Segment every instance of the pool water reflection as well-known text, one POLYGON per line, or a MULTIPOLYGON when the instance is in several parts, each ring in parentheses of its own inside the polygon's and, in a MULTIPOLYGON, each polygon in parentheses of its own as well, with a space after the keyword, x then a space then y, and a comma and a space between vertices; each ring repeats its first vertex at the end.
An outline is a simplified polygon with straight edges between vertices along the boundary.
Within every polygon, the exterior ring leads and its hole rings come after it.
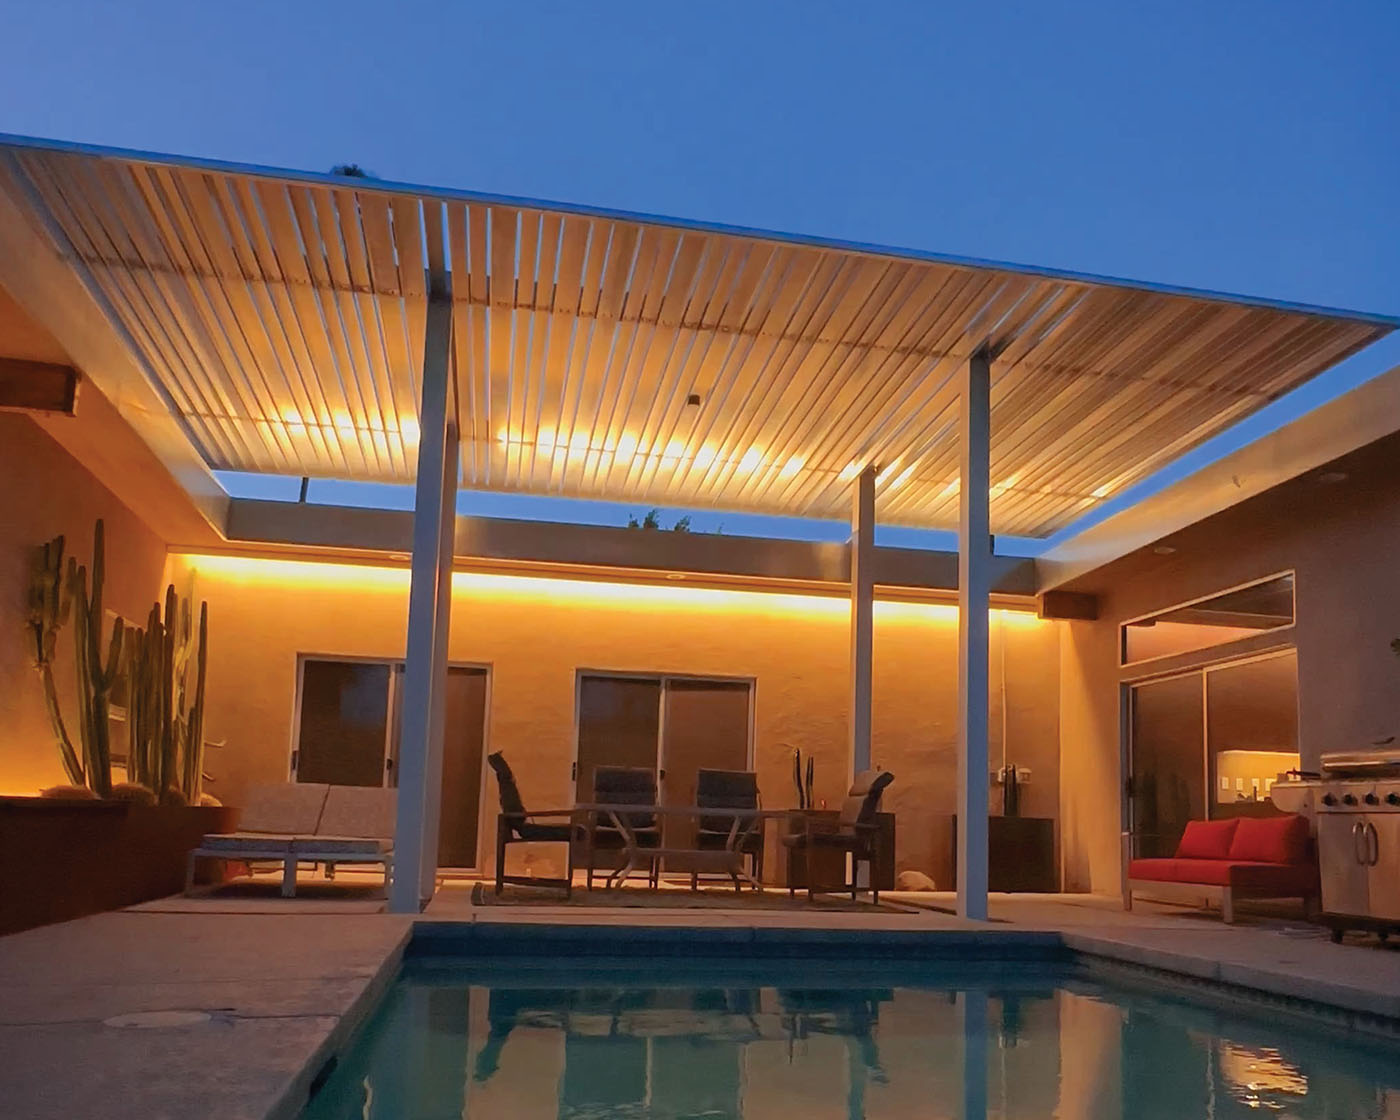
POLYGON ((309 1106, 305 1120, 443 1120, 447 1117, 675 1120, 682 1118, 1061 1118, 1065 1120, 1217 1120, 1268 1115, 1326 1120, 1400 1120, 1400 1050, 1245 1011, 1223 1012, 1143 987, 1121 987, 1069 966, 987 964, 953 968, 894 963, 858 968, 817 961, 807 963, 659 962, 645 966, 587 960, 569 974, 552 962, 505 960, 479 965, 413 963, 362 1037, 309 1106))

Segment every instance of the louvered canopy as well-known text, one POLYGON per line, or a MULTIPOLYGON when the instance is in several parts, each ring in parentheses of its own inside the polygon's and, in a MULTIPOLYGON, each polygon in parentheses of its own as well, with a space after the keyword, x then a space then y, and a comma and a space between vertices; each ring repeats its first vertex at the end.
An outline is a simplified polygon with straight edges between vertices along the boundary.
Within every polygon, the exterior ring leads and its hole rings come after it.
POLYGON ((980 343, 993 346, 992 527, 999 534, 1046 536, 1223 428, 1386 333, 1394 324, 1380 319, 655 219, 389 184, 13 142, 0 146, 0 182, 43 228, 113 317, 211 468, 395 482, 413 479, 429 259, 441 259, 450 273, 463 487, 825 518, 848 515, 851 479, 867 464, 879 465, 878 516, 882 523, 944 528, 957 524, 956 369, 980 343))

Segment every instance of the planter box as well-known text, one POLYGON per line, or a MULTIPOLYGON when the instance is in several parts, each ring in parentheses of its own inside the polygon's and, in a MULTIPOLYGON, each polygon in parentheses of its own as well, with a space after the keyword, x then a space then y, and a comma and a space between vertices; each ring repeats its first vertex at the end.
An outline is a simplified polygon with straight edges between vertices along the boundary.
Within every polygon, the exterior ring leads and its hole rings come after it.
POLYGON ((223 807, 143 806, 112 802, 0 797, 0 935, 126 906, 179 892, 183 887, 187 855, 206 833, 233 830, 238 810, 223 807))

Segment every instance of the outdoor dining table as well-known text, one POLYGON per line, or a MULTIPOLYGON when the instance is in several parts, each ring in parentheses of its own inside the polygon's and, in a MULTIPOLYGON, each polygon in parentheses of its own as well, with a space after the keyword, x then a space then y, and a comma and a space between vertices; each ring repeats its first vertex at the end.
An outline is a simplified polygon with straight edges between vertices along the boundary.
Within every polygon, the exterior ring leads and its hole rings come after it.
POLYGON ((625 881, 632 872, 656 859, 665 858, 675 869, 703 873, 728 874, 734 880, 736 892, 741 889, 741 880, 760 890, 762 885, 744 866, 742 843, 767 820, 784 818, 791 814, 791 809, 746 809, 742 808, 591 803, 582 803, 574 807, 574 824, 587 830, 588 835, 601 822, 616 829, 623 839, 625 862, 604 881, 607 888, 625 881), (638 816, 677 819, 708 817, 733 819, 723 849, 668 846, 646 846, 639 842, 629 818, 638 816))

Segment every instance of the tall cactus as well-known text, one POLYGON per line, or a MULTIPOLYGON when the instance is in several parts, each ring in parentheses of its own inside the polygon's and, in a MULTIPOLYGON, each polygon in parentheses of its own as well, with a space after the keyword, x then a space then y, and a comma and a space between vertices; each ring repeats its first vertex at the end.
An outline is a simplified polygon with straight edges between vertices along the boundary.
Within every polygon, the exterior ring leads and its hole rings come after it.
POLYGON ((192 635, 189 604, 179 597, 173 585, 167 588, 163 613, 159 602, 152 607, 145 629, 135 631, 128 661, 130 690, 128 771, 131 779, 155 791, 163 801, 178 797, 194 803, 199 797, 203 756, 203 719, 207 654, 207 604, 201 604, 198 637, 192 635), (188 700, 190 659, 194 658, 194 700, 188 700))
POLYGON ((70 582, 65 578, 64 559, 65 538, 61 534, 34 551, 29 588, 27 623, 31 645, 32 662, 41 679, 45 702, 62 762, 70 782, 78 786, 86 785, 86 772, 69 735, 60 707, 52 666, 56 651, 58 634, 67 622, 71 607, 70 582))
POLYGON ((110 714, 110 693, 120 671, 125 625, 120 617, 116 619, 108 642, 105 663, 102 657, 102 636, 104 628, 103 595, 105 576, 105 538, 103 521, 99 518, 95 527, 90 594, 87 569, 70 557, 68 567, 68 582, 74 610, 80 740, 83 748, 83 761, 89 787, 100 796, 107 797, 111 791, 110 714))

